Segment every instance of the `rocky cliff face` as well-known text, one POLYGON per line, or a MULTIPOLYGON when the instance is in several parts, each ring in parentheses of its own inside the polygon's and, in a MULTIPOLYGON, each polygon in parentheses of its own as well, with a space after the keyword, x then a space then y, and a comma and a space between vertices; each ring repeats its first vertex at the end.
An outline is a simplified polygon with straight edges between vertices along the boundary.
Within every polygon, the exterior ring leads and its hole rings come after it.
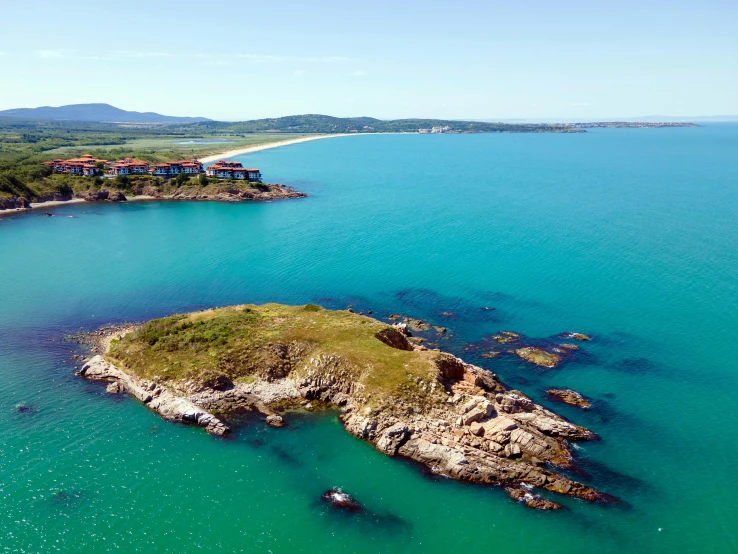
MULTIPOLYGON (((224 377, 194 381, 161 382, 142 379, 124 372, 100 356, 95 356, 84 365, 80 373, 83 377, 110 381, 109 392, 126 391, 167 419, 194 423, 217 435, 228 433, 228 426, 214 414, 227 414, 235 410, 254 409, 266 414, 268 424, 281 425, 284 418, 276 413, 285 403, 296 405, 310 401, 321 401, 341 409, 340 419, 348 432, 371 443, 385 455, 406 457, 424 465, 432 472, 463 481, 503 485, 514 499, 538 509, 558 509, 560 505, 531 493, 533 487, 580 498, 588 501, 609 500, 608 496, 555 472, 551 468, 569 466, 571 457, 567 441, 590 440, 596 437, 594 433, 565 419, 535 403, 521 392, 509 389, 493 374, 446 353, 432 353, 436 371, 433 379, 417 384, 427 399, 370 398, 357 378, 355 368, 339 355, 323 354, 311 357, 297 345, 273 345, 282 348, 289 363, 279 365, 281 371, 263 370, 251 383, 235 383, 224 377)), ((414 348, 397 329, 391 327, 377 334, 377 339, 394 348, 404 350, 414 348)))
POLYGON ((0 210, 11 209, 21 209, 30 208, 30 203, 27 199, 20 197, 14 196, 9 197, 0 197, 0 210))

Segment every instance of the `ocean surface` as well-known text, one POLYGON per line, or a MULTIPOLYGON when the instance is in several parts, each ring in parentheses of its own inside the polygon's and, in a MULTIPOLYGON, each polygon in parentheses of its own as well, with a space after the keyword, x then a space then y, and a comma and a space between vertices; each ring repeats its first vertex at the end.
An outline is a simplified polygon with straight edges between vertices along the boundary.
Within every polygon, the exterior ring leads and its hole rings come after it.
POLYGON ((345 552, 368 553, 497 552, 738 552, 738 401, 738 124, 714 124, 696 128, 595 130, 582 134, 423 135, 350 136, 284 147, 235 158, 262 171, 267 181, 290 184, 310 194, 306 199, 254 204, 152 202, 123 204, 77 204, 55 208, 51 219, 34 212, 0 218, 0 534, 0 550, 8 552, 345 552), (370 445, 346 434, 332 412, 294 416, 286 429, 269 429, 257 419, 241 420, 231 439, 212 438, 200 429, 167 423, 130 398, 105 395, 103 386, 74 377, 80 348, 63 337, 112 322, 135 321, 213 306, 271 301, 371 310, 380 317, 396 312, 427 319, 452 331, 441 346, 499 374, 503 381, 601 435, 601 440, 577 445, 578 478, 622 499, 610 507, 555 496, 567 509, 554 513, 536 512, 513 502, 501 490, 430 478, 412 464, 380 455, 370 445), (505 356, 491 361, 465 352, 463 347, 499 330, 513 330, 539 340, 568 330, 592 334, 572 362, 546 371, 505 356), (338 485, 367 507, 364 515, 339 514, 319 502, 321 493, 338 485), (543 391, 550 386, 574 388, 595 401, 589 412, 550 402, 543 391))

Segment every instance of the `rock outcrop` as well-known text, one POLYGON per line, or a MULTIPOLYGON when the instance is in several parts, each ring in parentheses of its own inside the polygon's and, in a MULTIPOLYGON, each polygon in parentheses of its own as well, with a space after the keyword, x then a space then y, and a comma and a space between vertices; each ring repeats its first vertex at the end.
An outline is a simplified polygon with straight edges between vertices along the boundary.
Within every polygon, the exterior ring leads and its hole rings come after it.
POLYGON ((222 435, 229 431, 229 427, 216 417, 181 396, 174 394, 165 387, 152 381, 143 380, 122 371, 105 360, 100 355, 96 355, 83 365, 79 373, 83 377, 94 380, 109 381, 107 392, 114 393, 125 391, 168 420, 196 424, 203 427, 210 433, 216 435, 222 435))
POLYGON ((31 207, 30 202, 26 199, 22 197, 11 196, 9 197, 0 197, 0 210, 13 209, 26 209, 31 207))
POLYGON ((127 392, 168 420, 197 424, 213 434, 222 435, 229 430, 228 426, 210 411, 221 413, 241 409, 255 409, 267 415, 267 423, 276 426, 284 425, 284 418, 271 411, 269 406, 292 400, 307 399, 324 401, 343 408, 340 419, 348 432, 375 445, 380 452, 390 456, 403 456, 425 465, 434 473, 465 481, 504 485, 513 498, 537 509, 555 509, 560 506, 521 489, 522 484, 592 501, 608 499, 606 495, 545 468, 545 463, 566 467, 571 459, 565 440, 590 440, 596 436, 590 431, 567 421, 535 403, 519 391, 507 390, 493 374, 442 352, 436 360, 438 369, 437 386, 447 390, 448 399, 443 409, 435 408, 429 413, 375 410, 366 405, 362 395, 362 388, 342 374, 340 361, 329 357, 310 360, 317 367, 331 366, 330 373, 317 372, 297 380, 286 377, 240 384, 221 390, 187 382, 171 388, 127 374, 98 355, 89 360, 79 372, 85 378, 109 381, 108 393, 127 392))
POLYGON ((572 406, 581 408, 585 410, 591 408, 591 403, 578 392, 570 389, 549 389, 545 392, 551 397, 556 400, 561 401, 572 406))
MULTIPOLYGON (((226 433, 229 427, 220 418, 238 410, 257 410, 266 416, 266 423, 275 426, 289 425, 289 408, 332 405, 340 409, 340 420, 347 432, 374 445, 383 455, 405 457, 426 466, 431 472, 464 481, 503 486, 514 499, 536 509, 556 509, 560 506, 533 493, 533 488, 593 501, 607 500, 611 497, 554 471, 556 467, 568 468, 572 460, 568 442, 593 440, 596 435, 537 404, 520 391, 508 389, 494 374, 450 354, 413 347, 399 329, 354 314, 358 327, 373 325, 369 338, 386 344, 388 359, 403 359, 422 366, 423 371, 407 372, 407 384, 384 389, 365 379, 372 368, 359 360, 315 350, 304 339, 252 347, 248 364, 256 360, 262 366, 249 368, 249 380, 231 379, 217 373, 204 373, 197 378, 163 379, 156 377, 145 379, 121 370, 100 355, 92 357, 79 372, 85 378, 109 381, 108 392, 115 393, 124 390, 167 419, 198 424, 217 436, 226 433)), ((300 314, 308 322, 324 313, 296 307, 285 313, 300 314)), ((248 314, 257 308, 228 308, 227 314, 248 314)), ((349 312, 335 312, 340 319, 349 312)), ((171 326, 182 320, 173 318, 171 326)))
POLYGON ((514 352, 517 356, 526 361, 545 368, 555 368, 561 360, 560 356, 554 353, 546 351, 540 348, 534 347, 525 347, 514 350, 514 352))

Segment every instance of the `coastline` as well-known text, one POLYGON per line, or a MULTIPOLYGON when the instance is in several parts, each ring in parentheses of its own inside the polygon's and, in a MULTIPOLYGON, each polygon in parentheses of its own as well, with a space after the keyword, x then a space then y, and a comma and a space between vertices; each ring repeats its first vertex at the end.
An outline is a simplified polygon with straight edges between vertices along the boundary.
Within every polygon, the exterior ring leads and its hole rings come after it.
POLYGON ((269 149, 322 139, 338 137, 355 136, 352 134, 342 133, 344 134, 327 134, 304 137, 296 139, 290 139, 282 141, 247 147, 227 150, 221 153, 198 158, 201 163, 208 163, 231 157, 269 149))
MULTIPOLYGON (((119 201, 125 203, 147 201, 210 201, 231 202, 254 201, 268 201, 306 197, 308 195, 284 185, 269 185, 272 189, 265 193, 251 193, 243 192, 239 194, 235 194, 228 192, 206 195, 189 196, 177 194, 157 195, 143 194, 127 197, 119 201)), ((27 207, 0 210, 0 218, 4 215, 10 215, 29 212, 43 208, 53 208, 70 204, 107 202, 104 200, 88 199, 76 197, 69 200, 56 200, 31 204, 27 207)))
MULTIPOLYGON (((598 436, 533 402, 528 396, 503 384, 496 375, 449 354, 410 342, 405 322, 393 325, 350 311, 326 310, 317 305, 293 306, 269 304, 215 308, 154 321, 161 340, 178 340, 183 329, 178 323, 182 318, 214 328, 227 320, 230 334, 248 333, 259 351, 284 351, 286 365, 271 365, 258 358, 241 360, 239 369, 200 368, 196 373, 160 373, 158 362, 144 363, 139 356, 147 343, 134 331, 147 329, 153 322, 106 327, 92 332, 93 354, 77 373, 86 379, 105 382, 109 394, 128 393, 166 420, 198 425, 214 436, 230 433, 229 416, 244 410, 262 413, 265 424, 277 427, 288 425, 293 411, 332 407, 340 411, 339 420, 348 433, 369 443, 386 456, 409 459, 426 466, 430 472, 461 481, 500 486, 515 500, 535 509, 556 510, 563 506, 536 493, 534 488, 591 501, 611 503, 617 499, 557 472, 574 466, 569 442, 594 440, 598 436), (317 323, 314 343, 286 343, 292 324, 317 323), (373 379, 356 369, 349 357, 359 351, 374 373, 373 379), (393 386, 398 371, 411 380, 398 388, 393 386), (252 327, 251 314, 261 316, 257 328, 252 327), (369 339, 377 342, 368 350, 361 346, 369 339), (386 362, 400 358, 404 363, 398 365, 386 362), (353 337, 347 337, 345 330, 353 329, 353 337)), ((211 356, 227 355, 228 347, 212 344, 211 356)), ((182 364, 191 353, 173 349, 182 364)))
MULTIPOLYGON (((236 149, 227 150, 220 153, 198 158, 203 163, 208 163, 227 158, 273 148, 292 145, 315 140, 337 137, 353 136, 353 134, 330 134, 318 135, 269 143, 236 149)), ((31 202, 29 207, 0 210, 0 216, 27 212, 35 209, 44 208, 48 208, 88 201, 82 198, 73 198, 69 200, 55 200, 43 202, 31 202)), ((173 195, 158 197, 147 195, 137 195, 126 199, 127 202, 138 201, 177 199, 173 195)))

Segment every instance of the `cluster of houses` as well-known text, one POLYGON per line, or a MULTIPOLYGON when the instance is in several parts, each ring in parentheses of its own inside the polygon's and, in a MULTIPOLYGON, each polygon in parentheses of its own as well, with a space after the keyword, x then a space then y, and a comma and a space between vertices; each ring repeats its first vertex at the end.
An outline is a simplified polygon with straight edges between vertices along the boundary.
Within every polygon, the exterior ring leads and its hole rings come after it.
MULTIPOLYGON (((56 173, 91 176, 102 175, 106 173, 114 175, 141 175, 148 174, 165 177, 175 176, 180 174, 197 175, 203 173, 203 164, 196 159, 181 160, 153 165, 145 161, 128 158, 114 162, 94 158, 91 154, 86 154, 81 157, 67 160, 58 159, 41 163, 50 167, 56 173)), ((224 160, 220 160, 206 168, 206 175, 222 179, 261 181, 261 174, 258 168, 244 168, 240 162, 232 162, 224 160)))
POLYGON ((256 181, 261 182, 261 174, 258 168, 244 168, 240 162, 232 162, 224 160, 220 160, 212 165, 208 166, 206 172, 208 176, 224 179, 230 179, 256 181))

